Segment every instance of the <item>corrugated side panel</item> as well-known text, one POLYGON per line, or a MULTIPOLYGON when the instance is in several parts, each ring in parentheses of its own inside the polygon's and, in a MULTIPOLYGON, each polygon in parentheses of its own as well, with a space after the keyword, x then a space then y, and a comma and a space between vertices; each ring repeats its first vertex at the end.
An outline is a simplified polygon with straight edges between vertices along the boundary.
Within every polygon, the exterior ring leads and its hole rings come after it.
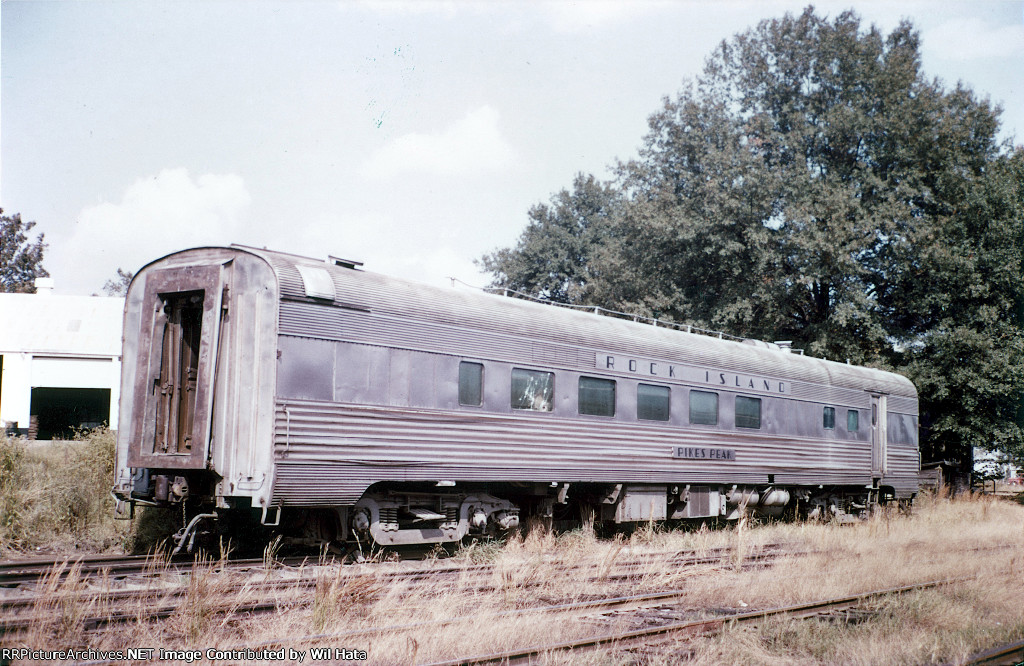
POLYGON ((309 505, 351 504, 369 484, 382 480, 526 481, 684 483, 767 483, 767 474, 774 474, 777 484, 869 484, 871 459, 869 443, 816 440, 642 425, 580 419, 558 419, 516 414, 471 414, 429 410, 358 406, 309 401, 292 401, 277 404, 275 447, 277 469, 273 501, 309 505), (671 452, 675 446, 715 447, 735 450, 735 462, 674 459, 671 452))
POLYGON ((900 396, 889 396, 887 399, 887 411, 894 413, 906 414, 918 416, 918 401, 916 397, 913 398, 900 396))
POLYGON ((885 477, 884 485, 892 485, 899 497, 906 497, 917 493, 919 484, 920 462, 920 455, 917 447, 904 445, 889 445, 888 450, 888 467, 885 477))

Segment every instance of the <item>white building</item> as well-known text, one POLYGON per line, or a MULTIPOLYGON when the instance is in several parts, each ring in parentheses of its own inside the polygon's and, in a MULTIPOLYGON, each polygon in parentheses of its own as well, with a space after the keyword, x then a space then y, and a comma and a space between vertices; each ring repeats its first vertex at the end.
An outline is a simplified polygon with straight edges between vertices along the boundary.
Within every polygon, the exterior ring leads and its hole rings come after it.
POLYGON ((988 479, 995 479, 1012 482, 1020 477, 1020 472, 1012 463, 1009 455, 1001 451, 992 451, 975 447, 973 450, 975 474, 988 479))
POLYGON ((96 426, 105 423, 116 427, 120 380, 123 298, 53 295, 51 279, 37 280, 37 294, 0 294, 0 427, 35 438, 69 437, 75 428, 96 426))

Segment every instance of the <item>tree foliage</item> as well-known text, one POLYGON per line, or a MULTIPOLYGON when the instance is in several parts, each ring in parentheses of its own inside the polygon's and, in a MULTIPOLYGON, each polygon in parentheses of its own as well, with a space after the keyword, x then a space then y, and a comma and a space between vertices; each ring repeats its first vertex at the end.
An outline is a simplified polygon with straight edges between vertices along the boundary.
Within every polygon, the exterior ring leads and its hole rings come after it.
POLYGON ((808 10, 765 22, 722 43, 707 59, 703 73, 651 115, 637 158, 618 165, 616 181, 602 185, 589 178, 530 211, 531 222, 515 248, 500 250, 482 261, 499 286, 514 286, 544 297, 669 318, 763 339, 791 339, 811 355, 896 369, 913 378, 920 391, 925 459, 968 459, 971 445, 1024 451, 1024 432, 1017 413, 1024 393, 1024 348, 1022 344, 1022 155, 997 142, 1000 109, 959 84, 951 89, 921 72, 918 33, 905 21, 886 36, 847 11, 830 20, 808 10))
POLYGON ((595 277, 593 273, 598 265, 594 252, 602 246, 612 232, 613 222, 619 202, 619 193, 607 184, 601 184, 593 176, 580 173, 575 178, 572 191, 563 190, 554 196, 550 205, 537 204, 528 212, 529 222, 516 247, 500 249, 484 257, 477 263, 495 276, 495 283, 505 288, 528 293, 560 303, 577 303, 584 299, 595 277))
POLYGON ((128 288, 134 276, 134 272, 125 270, 121 268, 117 268, 115 278, 107 280, 103 286, 103 291, 107 296, 118 297, 122 297, 127 295, 128 288))
POLYGON ((5 215, 0 207, 0 292, 35 293, 34 281, 38 277, 48 277, 48 273, 42 266, 44 252, 47 246, 44 242, 44 235, 40 234, 33 243, 29 241, 28 233, 34 228, 36 222, 23 222, 19 214, 5 215))

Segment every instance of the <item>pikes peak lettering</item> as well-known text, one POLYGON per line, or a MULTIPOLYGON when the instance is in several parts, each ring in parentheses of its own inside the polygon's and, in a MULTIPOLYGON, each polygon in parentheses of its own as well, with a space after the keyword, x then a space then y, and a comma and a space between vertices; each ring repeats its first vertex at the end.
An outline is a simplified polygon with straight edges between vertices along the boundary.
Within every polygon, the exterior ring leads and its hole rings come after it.
POLYGON ((681 459, 707 460, 722 461, 736 461, 736 454, 734 449, 726 449, 702 447, 688 447, 678 446, 673 448, 673 457, 681 459))

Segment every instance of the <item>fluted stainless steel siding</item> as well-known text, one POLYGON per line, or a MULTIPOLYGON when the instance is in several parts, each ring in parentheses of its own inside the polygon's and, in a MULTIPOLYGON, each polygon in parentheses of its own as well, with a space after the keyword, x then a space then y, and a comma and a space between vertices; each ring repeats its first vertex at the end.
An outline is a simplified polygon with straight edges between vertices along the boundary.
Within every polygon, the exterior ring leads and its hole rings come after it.
POLYGON ((870 443, 862 441, 824 440, 709 429, 690 429, 593 419, 567 419, 528 414, 463 413, 454 411, 348 405, 326 402, 296 400, 277 403, 275 449, 277 461, 276 500, 291 503, 333 504, 354 502, 370 483, 382 480, 409 481, 573 481, 672 483, 767 483, 770 473, 778 484, 870 484, 870 443), (736 461, 698 461, 672 458, 672 448, 678 446, 718 447, 735 450, 736 461))

